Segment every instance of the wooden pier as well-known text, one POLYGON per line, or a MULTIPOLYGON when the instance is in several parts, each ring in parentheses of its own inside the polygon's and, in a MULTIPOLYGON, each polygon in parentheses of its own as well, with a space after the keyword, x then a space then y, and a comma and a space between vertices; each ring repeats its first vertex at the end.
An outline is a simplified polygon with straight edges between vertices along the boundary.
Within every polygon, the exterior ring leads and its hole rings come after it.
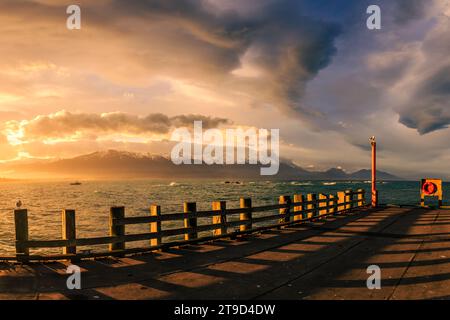
MULTIPOLYGON (((286 223, 286 216, 281 217, 283 227, 262 229, 249 235, 232 239, 228 237, 203 242, 165 248, 163 250, 121 257, 107 257, 83 260, 76 263, 81 269, 81 290, 68 290, 66 269, 72 263, 67 260, 21 264, 5 262, 0 265, 0 298, 7 299, 450 299, 450 210, 440 209, 387 207, 374 209, 361 207, 295 223, 286 223), (369 264, 381 267, 381 289, 369 290, 365 284, 369 275, 366 271, 369 264)), ((285 214, 292 206, 285 206, 279 214, 285 214)), ((299 206, 295 201, 289 205, 299 206)))

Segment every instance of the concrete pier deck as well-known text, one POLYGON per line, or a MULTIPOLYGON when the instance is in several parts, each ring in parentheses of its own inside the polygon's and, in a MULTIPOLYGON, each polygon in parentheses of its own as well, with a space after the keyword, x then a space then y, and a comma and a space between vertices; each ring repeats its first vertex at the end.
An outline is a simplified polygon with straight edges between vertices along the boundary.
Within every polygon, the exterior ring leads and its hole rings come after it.
POLYGON ((418 208, 405 208, 388 207, 375 210, 369 209, 329 218, 321 221, 272 230, 240 240, 224 240, 124 258, 113 258, 83 261, 76 264, 81 267, 81 290, 67 290, 66 283, 68 262, 38 263, 27 265, 0 263, 0 299, 445 299, 450 298, 450 210, 430 210, 418 208), (366 288, 367 266, 376 264, 381 268, 381 290, 370 290, 366 288))

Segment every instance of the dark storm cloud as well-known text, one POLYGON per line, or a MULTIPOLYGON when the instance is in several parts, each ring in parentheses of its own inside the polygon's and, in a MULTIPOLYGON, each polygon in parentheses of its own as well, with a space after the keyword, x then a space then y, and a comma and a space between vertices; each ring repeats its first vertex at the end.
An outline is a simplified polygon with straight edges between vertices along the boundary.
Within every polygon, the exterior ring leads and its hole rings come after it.
MULTIPOLYGON (((361 22, 367 17, 361 8, 371 4, 381 5, 383 17, 397 25, 401 26, 422 18, 427 14, 427 0, 361 1, 337 1, 332 5, 325 1, 300 1, 288 0, 264 2, 253 15, 242 15, 237 11, 215 12, 208 1, 188 0, 171 1, 147 0, 133 0, 129 1, 115 0, 111 3, 113 11, 154 20, 169 20, 180 27, 180 31, 189 36, 205 50, 214 52, 213 58, 220 62, 221 67, 220 72, 227 74, 239 66, 241 57, 247 52, 254 52, 252 63, 267 73, 265 81, 273 103, 283 110, 288 111, 310 120, 325 115, 313 105, 304 106, 303 101, 306 84, 331 63, 333 57, 337 52, 335 42, 344 29, 351 34, 346 25, 353 25, 354 20, 361 22)), ((447 127, 448 123, 448 93, 446 73, 444 71, 428 79, 424 79, 411 104, 400 111, 400 123, 417 130, 422 134, 447 127)), ((385 70, 376 78, 392 85, 401 78, 410 66, 413 60, 404 60, 391 66, 391 69, 385 70)), ((256 87, 252 94, 263 91, 261 87, 256 87)))
POLYGON ((426 11, 426 6, 430 4, 430 0, 395 0, 395 9, 393 17, 394 17, 394 22, 401 25, 406 24, 416 19, 420 19, 425 15, 426 11))
POLYGON ((417 96, 424 96, 445 97, 450 97, 450 65, 443 67, 430 77, 425 82, 421 88, 417 91, 417 96))
MULTIPOLYGON (((372 126, 369 122, 377 115, 386 116, 389 108, 398 113, 399 123, 415 130, 422 135, 447 128, 449 124, 450 110, 449 68, 450 46, 449 19, 442 16, 442 11, 436 9, 440 4, 436 1, 413 0, 409 1, 398 0, 394 1, 373 1, 382 9, 382 28, 378 33, 366 30, 361 30, 362 37, 357 38, 359 32, 352 32, 347 28, 342 38, 348 47, 338 47, 341 53, 334 58, 333 65, 320 74, 326 74, 328 78, 321 82, 320 95, 314 92, 315 101, 308 100, 309 106, 317 100, 327 119, 332 119, 336 122, 341 121, 348 125, 358 123, 366 123, 368 128, 372 126), (352 53, 347 48, 353 45, 355 49, 352 53), (342 55, 343 50, 349 55, 342 55), (334 73, 326 72, 331 69, 334 73)), ((354 144, 351 136, 346 138, 353 144, 359 147, 359 140, 354 144)), ((336 130, 344 132, 344 127, 336 130)), ((372 131, 379 130, 371 127, 372 131)), ((309 87, 313 86, 313 81, 309 87)))
POLYGON ((441 69, 425 80, 415 94, 407 109, 400 113, 400 122, 408 127, 417 129, 419 133, 424 134, 441 129, 447 128, 450 124, 450 65, 441 69))
POLYGON ((178 26, 178 32, 185 33, 197 46, 214 53, 213 57, 222 67, 222 72, 226 75, 240 66, 240 60, 244 53, 252 52, 252 64, 265 71, 267 87, 270 87, 272 102, 283 108, 291 109, 304 113, 309 113, 300 104, 306 82, 313 78, 319 71, 327 66, 336 52, 334 41, 340 33, 340 28, 337 24, 319 20, 306 15, 299 1, 287 0, 270 2, 264 6, 253 15, 241 15, 237 12, 230 10, 219 13, 213 11, 207 1, 193 1, 189 0, 173 1, 139 0, 125 1, 113 0, 111 11, 148 19, 149 23, 162 20, 171 21, 174 26, 178 26))
MULTIPOLYGON (((146 76, 161 75, 201 86, 205 85, 228 96, 236 91, 243 92, 254 99, 252 106, 271 104, 307 119, 309 123, 316 123, 315 118, 323 118, 342 111, 330 104, 329 112, 322 112, 317 101, 305 105, 303 101, 307 84, 332 63, 337 51, 336 40, 344 34, 349 38, 365 29, 366 7, 370 4, 379 4, 382 9, 382 17, 402 25, 424 17, 427 8, 425 0, 342 0, 338 1, 312 0, 308 1, 290 0, 263 0, 253 2, 255 9, 249 14, 243 14, 238 8, 222 11, 216 10, 209 0, 116 0, 97 2, 79 0, 83 14, 83 28, 95 27, 108 35, 129 40, 126 44, 132 53, 121 60, 125 62, 139 61, 138 68, 146 76), (230 74, 241 66, 242 58, 249 52, 252 65, 265 72, 260 77, 238 78, 230 74)), ((424 82, 422 95, 416 94, 411 108, 402 108, 400 114, 401 123, 425 133, 447 126, 447 106, 442 96, 428 91, 424 82)), ((61 24, 66 5, 51 1, 45 1, 46 5, 36 1, 3 0, 0 4, 0 11, 15 13, 28 21, 33 19, 41 21, 54 20, 61 24)), ((401 78, 410 65, 395 64, 396 69, 384 70, 379 79, 384 77, 390 86, 395 84, 394 74, 401 78)), ((361 105, 349 106, 343 114, 356 122, 361 105)), ((108 65, 101 69, 102 61, 88 67, 97 67, 99 73, 108 74, 120 69, 108 65)), ((366 55, 365 49, 355 48, 354 55, 366 55)), ((368 73, 358 78, 373 79, 373 74, 368 73)), ((383 21, 383 33, 391 29, 383 21)), ((365 44, 370 41, 375 42, 371 37, 365 44)), ((350 69, 358 66, 346 66, 350 69)), ((351 88, 347 91, 357 91, 351 88)))

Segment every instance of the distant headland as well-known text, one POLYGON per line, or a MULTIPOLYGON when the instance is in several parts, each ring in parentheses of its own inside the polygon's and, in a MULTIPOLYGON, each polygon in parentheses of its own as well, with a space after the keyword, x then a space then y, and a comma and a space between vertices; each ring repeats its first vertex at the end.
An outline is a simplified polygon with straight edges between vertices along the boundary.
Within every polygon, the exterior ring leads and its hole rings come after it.
MULTIPOLYGON (((30 178, 39 177, 52 177, 81 178, 88 177, 92 179, 150 178, 205 179, 232 179, 297 180, 370 180, 370 170, 364 169, 349 173, 339 168, 334 168, 324 171, 310 171, 296 165, 288 160, 281 161, 278 174, 271 176, 261 176, 259 166, 246 164, 242 165, 237 164, 231 165, 174 165, 168 157, 161 156, 113 150, 96 152, 67 159, 20 164, 12 164, 3 168, 11 172, 16 172, 17 176, 30 178)), ((377 177, 381 180, 387 180, 394 181, 403 179, 387 172, 379 171, 377 177)))

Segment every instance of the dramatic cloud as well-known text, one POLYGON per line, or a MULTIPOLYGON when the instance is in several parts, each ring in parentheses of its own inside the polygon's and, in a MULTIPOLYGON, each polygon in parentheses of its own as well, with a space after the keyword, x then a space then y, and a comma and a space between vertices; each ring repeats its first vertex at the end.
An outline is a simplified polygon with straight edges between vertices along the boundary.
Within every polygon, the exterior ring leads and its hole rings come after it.
MULTIPOLYGON (((283 110, 295 110, 297 115, 307 117, 318 114, 302 105, 301 100, 307 82, 315 77, 319 71, 327 66, 336 52, 334 42, 340 33, 340 28, 337 24, 309 16, 299 1, 291 0, 253 2, 257 14, 242 14, 238 7, 226 10, 219 10, 211 2, 192 0, 166 1, 154 0, 112 0, 103 5, 82 5, 86 30, 100 38, 110 39, 109 43, 90 42, 88 47, 86 38, 68 33, 60 45, 74 65, 84 69, 96 70, 112 81, 125 83, 142 81, 161 76, 178 79, 197 87, 204 87, 217 94, 222 94, 239 101, 239 96, 251 97, 253 105, 272 105, 283 110), (74 54, 82 48, 85 52, 80 57, 74 54), (112 32, 119 37, 112 40, 112 32)), ((51 4, 5 1, 0 7, 1 12, 9 11, 24 19, 30 18, 37 26, 47 23, 42 29, 50 31, 50 24, 60 23, 64 7, 51 4)), ((54 61, 61 61, 49 48, 38 45, 42 53, 54 61)), ((62 28, 54 28, 55 32, 63 34, 62 28)), ((20 48, 24 43, 17 43, 20 48)), ((47 32, 43 37, 48 38, 47 32)))
POLYGON ((396 23, 401 24, 406 24, 410 22, 420 18, 424 16, 426 11, 426 6, 429 5, 430 1, 422 0, 396 0, 396 8, 395 12, 393 16, 396 23))
POLYGON ((399 108, 400 120, 401 123, 411 128, 417 129, 419 133, 423 134, 442 129, 448 128, 450 121, 450 17, 441 16, 427 36, 417 51, 415 64, 411 71, 400 85, 401 89, 409 95, 409 96, 399 108))
POLYGON ((132 134, 136 135, 151 134, 167 134, 171 129, 179 127, 191 127, 196 120, 201 121, 205 129, 220 126, 218 125, 229 123, 229 120, 220 118, 214 118, 198 115, 181 115, 170 117, 163 114, 152 114, 142 117, 125 113, 119 112, 99 114, 75 113, 71 113, 66 111, 62 111, 48 115, 41 115, 31 120, 13 121, 6 122, 6 130, 11 135, 25 141, 49 138, 63 138, 78 134, 90 134, 94 135, 103 134, 132 134))
MULTIPOLYGON (((350 170, 367 167, 367 137, 375 134, 379 138, 385 168, 395 172, 410 171, 412 175, 420 171, 425 154, 433 155, 433 167, 438 173, 445 171, 449 148, 448 129, 449 124, 450 6, 447 0, 353 0, 333 1, 311 0, 78 0, 82 10, 82 30, 68 31, 65 26, 67 4, 57 0, 1 0, 0 6, 0 119, 7 139, 3 143, 3 158, 13 158, 19 151, 42 156, 67 156, 109 147, 143 151, 150 146, 133 137, 166 134, 171 128, 192 122, 192 114, 200 114, 211 127, 223 124, 226 118, 238 125, 279 129, 284 145, 282 157, 295 159, 299 164, 321 168, 340 165, 350 170), (382 12, 382 30, 366 29, 367 7, 370 3, 380 5, 382 12)), ((151 151, 159 151, 154 144, 151 151)))
MULTIPOLYGON (((220 2, 188 0, 173 1, 143 0, 122 1, 114 0, 108 10, 108 23, 115 29, 124 28, 120 18, 125 14, 128 22, 133 17, 137 26, 145 22, 146 28, 142 35, 149 39, 156 39, 159 49, 153 48, 144 54, 148 61, 164 61, 164 72, 178 78, 187 79, 200 86, 215 84, 229 96, 245 94, 252 97, 252 104, 258 106, 270 104, 285 111, 292 111, 301 118, 310 118, 318 115, 316 111, 303 106, 301 100, 307 82, 315 77, 319 71, 327 66, 336 52, 334 41, 340 33, 340 28, 337 24, 308 16, 301 2, 294 0, 266 1, 252 2, 254 11, 246 14, 240 2, 230 0, 228 9, 220 10, 220 2), (183 48, 183 55, 167 56, 167 51, 173 50, 175 42, 183 48), (170 66, 182 66, 181 70, 170 66)), ((98 22, 105 23, 105 19, 98 22)))
POLYGON ((401 113, 400 122, 411 128, 417 128, 422 135, 437 130, 447 128, 450 123, 450 65, 433 74, 419 87, 406 111, 401 113))

